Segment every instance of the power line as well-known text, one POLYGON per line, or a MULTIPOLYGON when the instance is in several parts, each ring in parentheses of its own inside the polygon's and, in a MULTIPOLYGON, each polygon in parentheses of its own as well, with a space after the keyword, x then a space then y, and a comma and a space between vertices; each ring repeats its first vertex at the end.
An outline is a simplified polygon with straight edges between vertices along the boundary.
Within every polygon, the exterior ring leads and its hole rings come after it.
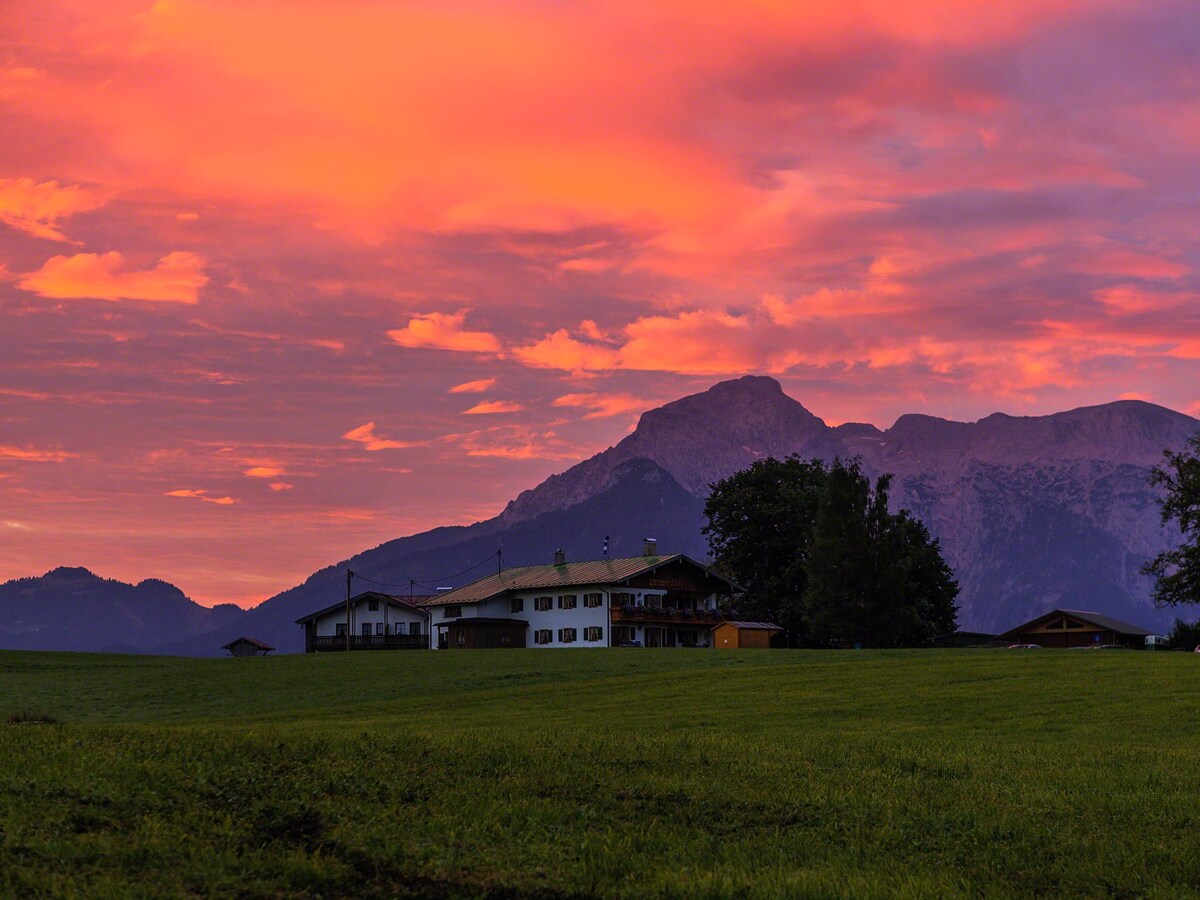
POLYGON ((410 588, 414 585, 419 585, 425 587, 436 587, 438 582, 448 581, 469 573, 488 563, 493 559, 500 558, 502 550, 489 554, 486 558, 464 570, 450 575, 438 576, 428 582, 411 579, 403 584, 383 582, 363 575, 357 572, 351 572, 353 578, 378 586, 390 588, 410 588))

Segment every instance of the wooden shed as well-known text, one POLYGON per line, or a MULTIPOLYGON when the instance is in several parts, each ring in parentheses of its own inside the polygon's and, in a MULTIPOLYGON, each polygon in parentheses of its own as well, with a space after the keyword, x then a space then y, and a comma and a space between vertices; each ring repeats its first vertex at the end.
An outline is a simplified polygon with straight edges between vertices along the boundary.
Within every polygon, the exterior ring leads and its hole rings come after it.
POLYGON ((771 647, 776 636, 782 634, 783 629, 776 625, 766 622, 740 621, 724 621, 712 629, 712 643, 715 648, 734 649, 766 649, 771 647))
POLYGON ((225 645, 222 649, 228 650, 233 657, 247 657, 266 654, 276 649, 256 639, 245 637, 241 637, 225 645))

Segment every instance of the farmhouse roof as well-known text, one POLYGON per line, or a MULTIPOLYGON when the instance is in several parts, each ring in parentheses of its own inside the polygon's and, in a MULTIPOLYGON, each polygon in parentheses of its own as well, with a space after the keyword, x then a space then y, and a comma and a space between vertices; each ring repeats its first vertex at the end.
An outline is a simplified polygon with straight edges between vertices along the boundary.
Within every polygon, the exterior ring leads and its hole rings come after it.
POLYGON ((779 626, 769 622, 747 621, 739 621, 727 620, 714 627, 720 627, 720 625, 728 625, 739 629, 758 630, 765 630, 782 631, 783 629, 779 626))
POLYGON ((267 644, 256 639, 245 637, 240 637, 221 647, 227 650, 240 643, 247 643, 263 651, 274 651, 275 648, 267 644))
POLYGON ((1121 634, 1136 636, 1146 636, 1157 633, 1133 624, 1096 612, 1065 609, 1054 609, 1004 633, 1003 637, 1010 637, 1057 615, 1067 615, 1075 618, 1102 629, 1121 634))
MULTIPOLYGON (((375 591, 366 591, 351 598, 349 603, 357 605, 361 600, 373 597, 380 599, 392 605, 407 608, 428 616, 427 611, 421 608, 421 601, 429 599, 425 596, 415 596, 411 598, 387 594, 375 591)), ((346 600, 341 600, 322 609, 307 615, 296 620, 296 624, 303 624, 321 617, 337 610, 344 610, 346 606, 346 600)))
POLYGON ((554 564, 507 568, 495 575, 490 575, 456 589, 425 600, 420 605, 432 606, 481 602, 511 591, 538 589, 551 589, 626 582, 635 577, 652 572, 664 566, 681 560, 703 571, 720 582, 729 590, 739 590, 738 585, 706 566, 681 553, 667 556, 647 556, 574 562, 558 565, 554 564))

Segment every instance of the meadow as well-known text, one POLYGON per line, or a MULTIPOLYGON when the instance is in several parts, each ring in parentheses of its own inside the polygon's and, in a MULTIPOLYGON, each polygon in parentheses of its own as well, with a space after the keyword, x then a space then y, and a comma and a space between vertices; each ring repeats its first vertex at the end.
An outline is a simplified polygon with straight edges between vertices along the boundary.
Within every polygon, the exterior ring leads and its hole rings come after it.
POLYGON ((1200 656, 1181 653, 1041 651, 510 651, 394 652, 209 660, 0 651, 0 896, 485 897, 691 897, 1044 895, 1167 896, 1200 895, 1200 656))

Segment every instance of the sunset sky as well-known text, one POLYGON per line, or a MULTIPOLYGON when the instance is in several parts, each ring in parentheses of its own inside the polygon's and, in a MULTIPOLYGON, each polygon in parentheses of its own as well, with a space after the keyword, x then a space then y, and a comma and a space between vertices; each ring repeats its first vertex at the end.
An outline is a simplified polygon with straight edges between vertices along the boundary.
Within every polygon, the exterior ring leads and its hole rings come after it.
POLYGON ((119 579, 166 578, 200 602, 256 603, 334 561, 398 535, 493 516, 517 492, 622 438, 642 410, 745 372, 766 373, 825 421, 888 424, 905 411, 972 420, 997 410, 1030 415, 1133 396, 1200 415, 1200 21, 1195 0, 1010 0, 888 0, 697 2, 205 0, 5 0, 0 23, 0 580, 78 564, 119 579))

